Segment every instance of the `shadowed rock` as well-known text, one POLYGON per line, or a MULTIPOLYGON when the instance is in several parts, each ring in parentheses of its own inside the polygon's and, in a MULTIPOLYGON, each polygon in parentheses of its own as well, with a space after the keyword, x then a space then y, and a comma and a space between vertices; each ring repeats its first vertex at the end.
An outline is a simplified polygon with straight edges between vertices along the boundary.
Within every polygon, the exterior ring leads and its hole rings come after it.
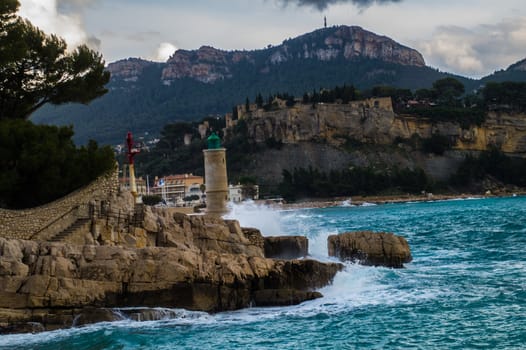
POLYGON ((295 305, 308 300, 312 300, 317 298, 322 297, 321 293, 314 291, 301 291, 293 289, 266 289, 255 292, 254 301, 255 306, 284 306, 295 305))
POLYGON ((270 258, 288 259, 292 259, 304 257, 308 255, 308 239, 303 236, 281 236, 279 237, 264 237, 264 251, 265 257, 270 258))
POLYGON ((356 261, 364 265, 383 266, 397 268, 402 268, 404 263, 409 263, 412 259, 410 249, 408 244, 405 238, 390 233, 366 231, 361 231, 357 232, 350 232, 337 235, 332 235, 328 237, 328 250, 329 256, 334 256, 346 261, 356 261))

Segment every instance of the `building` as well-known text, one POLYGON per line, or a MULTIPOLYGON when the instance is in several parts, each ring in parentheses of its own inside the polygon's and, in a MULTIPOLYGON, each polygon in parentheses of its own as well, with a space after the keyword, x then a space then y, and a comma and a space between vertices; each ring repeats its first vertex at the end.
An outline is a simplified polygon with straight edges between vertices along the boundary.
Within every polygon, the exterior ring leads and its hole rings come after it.
POLYGON ((234 202, 240 202, 246 200, 255 200, 259 199, 259 185, 239 185, 241 184, 234 185, 230 184, 229 187, 228 197, 229 201, 234 202))
POLYGON ((160 178, 155 176, 153 185, 150 189, 150 194, 156 195, 160 195, 165 201, 177 204, 184 204, 184 199, 193 195, 197 195, 201 199, 203 194, 202 191, 202 187, 204 183, 204 180, 202 176, 198 176, 191 174, 180 174, 178 175, 170 175, 160 178))
MULTIPOLYGON (((137 191, 138 196, 142 196, 148 194, 147 181, 141 177, 135 179, 137 191)), ((128 191, 130 191, 130 178, 128 177, 119 177, 119 184, 121 189, 128 191)))

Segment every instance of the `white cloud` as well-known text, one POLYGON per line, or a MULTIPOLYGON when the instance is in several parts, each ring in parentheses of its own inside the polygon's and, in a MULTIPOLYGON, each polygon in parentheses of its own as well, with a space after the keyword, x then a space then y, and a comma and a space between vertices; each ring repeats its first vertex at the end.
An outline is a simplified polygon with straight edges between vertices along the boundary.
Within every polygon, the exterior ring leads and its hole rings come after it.
POLYGON ((82 3, 88 3, 84 1, 77 0, 72 3, 73 7, 69 8, 68 14, 59 12, 59 4, 64 5, 67 1, 59 0, 20 0, 20 8, 19 15, 28 19, 35 25, 47 33, 52 33, 64 38, 67 43, 69 48, 71 49, 81 44, 86 44, 94 49, 98 49, 98 45, 100 45, 100 41, 92 36, 88 35, 84 27, 81 13, 77 11, 72 11, 73 8, 77 8, 82 3))
POLYGON ((455 26, 443 26, 438 28, 430 39, 419 42, 418 47, 422 52, 428 64, 439 67, 443 70, 478 77, 486 75, 496 70, 506 68, 511 64, 526 57, 526 17, 506 18, 497 24, 478 25, 472 28, 466 28, 455 26))
POLYGON ((154 55, 153 60, 157 61, 166 62, 171 55, 177 50, 176 46, 168 42, 162 42, 157 49, 155 56, 154 55))

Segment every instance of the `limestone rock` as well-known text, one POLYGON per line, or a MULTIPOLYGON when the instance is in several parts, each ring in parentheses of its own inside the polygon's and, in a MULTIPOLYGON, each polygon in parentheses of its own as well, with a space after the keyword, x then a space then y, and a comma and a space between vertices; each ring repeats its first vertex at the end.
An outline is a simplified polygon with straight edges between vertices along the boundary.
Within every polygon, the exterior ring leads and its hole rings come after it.
MULTIPOLYGON (((205 45, 196 50, 177 50, 168 60, 162 72, 162 80, 166 84, 181 78, 190 78, 205 83, 213 83, 219 80, 232 78, 235 66, 241 62, 251 65, 258 71, 264 74, 269 71, 269 66, 276 65, 300 59, 309 59, 323 61, 330 61, 338 59, 351 61, 358 58, 376 59, 403 65, 418 66, 424 66, 425 62, 421 54, 415 50, 404 46, 384 36, 380 36, 356 26, 340 26, 309 33, 278 46, 264 50, 260 50, 259 55, 265 56, 265 60, 258 60, 251 52, 243 51, 223 51, 205 45)), ((132 79, 144 64, 142 62, 126 60, 118 62, 111 67, 113 73, 120 77, 132 79)))
POLYGON ((336 235, 332 235, 328 237, 328 248, 329 256, 334 256, 344 260, 357 261, 365 265, 384 266, 398 268, 402 268, 404 263, 410 262, 412 259, 409 246, 405 238, 390 233, 365 231, 351 232, 336 235))
POLYGON ((136 306, 178 308, 214 312, 248 307, 256 300, 258 305, 288 305, 321 296, 313 290, 328 284, 343 265, 322 263, 311 260, 276 260, 264 258, 261 249, 250 241, 236 223, 225 223, 204 217, 193 219, 178 217, 179 222, 186 231, 181 237, 180 248, 160 247, 145 247, 140 249, 121 246, 76 246, 60 243, 0 240, 0 247, 10 246, 8 256, 0 256, 0 265, 5 267, 6 273, 0 276, 0 328, 0 332, 26 331, 35 329, 32 324, 47 330, 117 318, 108 308, 136 306), (228 239, 227 244, 208 242, 204 244, 197 240, 183 242, 192 237, 194 231, 204 235, 208 232, 210 241, 228 239))
POLYGON ((242 228, 243 235, 250 241, 250 243, 262 251, 264 251, 264 238, 259 230, 255 228, 242 228))
POLYGON ((93 323, 115 321, 125 319, 120 314, 110 309, 106 308, 99 308, 87 307, 76 313, 73 321, 71 326, 79 326, 93 323))
POLYGON ((137 81, 139 77, 142 73, 144 69, 150 66, 154 65, 158 65, 158 63, 153 62, 137 58, 130 58, 111 63, 108 65, 107 69, 111 74, 113 78, 118 78, 127 81, 132 82, 137 81))
POLYGON ((303 236, 281 236, 279 237, 265 237, 264 240, 265 257, 269 258, 290 259, 294 259, 307 256, 308 254, 308 239, 303 236))
POLYGON ((343 268, 343 265, 336 263, 324 263, 314 260, 306 259, 300 260, 278 260, 274 267, 264 279, 264 289, 284 289, 291 288, 301 290, 310 290, 324 286, 330 283, 335 274, 343 268))
POLYGON ((265 289, 256 292, 254 298, 254 302, 255 306, 284 306, 295 305, 305 301, 311 300, 322 297, 321 293, 314 291, 303 291, 292 289, 265 289))
MULTIPOLYGON (((45 330, 118 319, 112 308, 145 307, 181 308, 211 312, 233 310, 254 305, 288 305, 320 297, 314 290, 331 282, 335 274, 342 268, 342 264, 327 264, 311 260, 281 260, 264 258, 265 241, 258 229, 242 229, 237 221, 206 215, 187 216, 170 209, 142 207, 144 220, 133 227, 118 218, 95 219, 94 223, 98 245, 84 245, 59 242, 32 241, 0 238, 0 332, 45 330)), ((276 240, 273 249, 278 255, 287 257, 302 256, 307 253, 307 239, 299 237, 288 237, 276 240)), ((122 194, 113 201, 104 203, 104 210, 116 210, 124 212, 134 209, 132 197, 122 194)), ((137 319, 154 317, 135 313, 137 319)))

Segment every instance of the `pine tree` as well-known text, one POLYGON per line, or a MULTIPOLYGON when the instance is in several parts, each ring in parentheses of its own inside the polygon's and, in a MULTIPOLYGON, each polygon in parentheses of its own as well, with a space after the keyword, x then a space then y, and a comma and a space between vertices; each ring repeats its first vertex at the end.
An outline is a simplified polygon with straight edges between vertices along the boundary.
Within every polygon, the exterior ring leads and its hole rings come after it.
POLYGON ((31 114, 46 103, 59 104, 70 102, 87 103, 107 92, 104 86, 109 80, 109 72, 104 70, 104 62, 101 55, 84 45, 80 46, 71 52, 66 52, 67 46, 64 40, 54 35, 47 35, 28 21, 16 15, 19 5, 18 0, 3 0, 0 4, 0 119, 28 119, 31 114))

